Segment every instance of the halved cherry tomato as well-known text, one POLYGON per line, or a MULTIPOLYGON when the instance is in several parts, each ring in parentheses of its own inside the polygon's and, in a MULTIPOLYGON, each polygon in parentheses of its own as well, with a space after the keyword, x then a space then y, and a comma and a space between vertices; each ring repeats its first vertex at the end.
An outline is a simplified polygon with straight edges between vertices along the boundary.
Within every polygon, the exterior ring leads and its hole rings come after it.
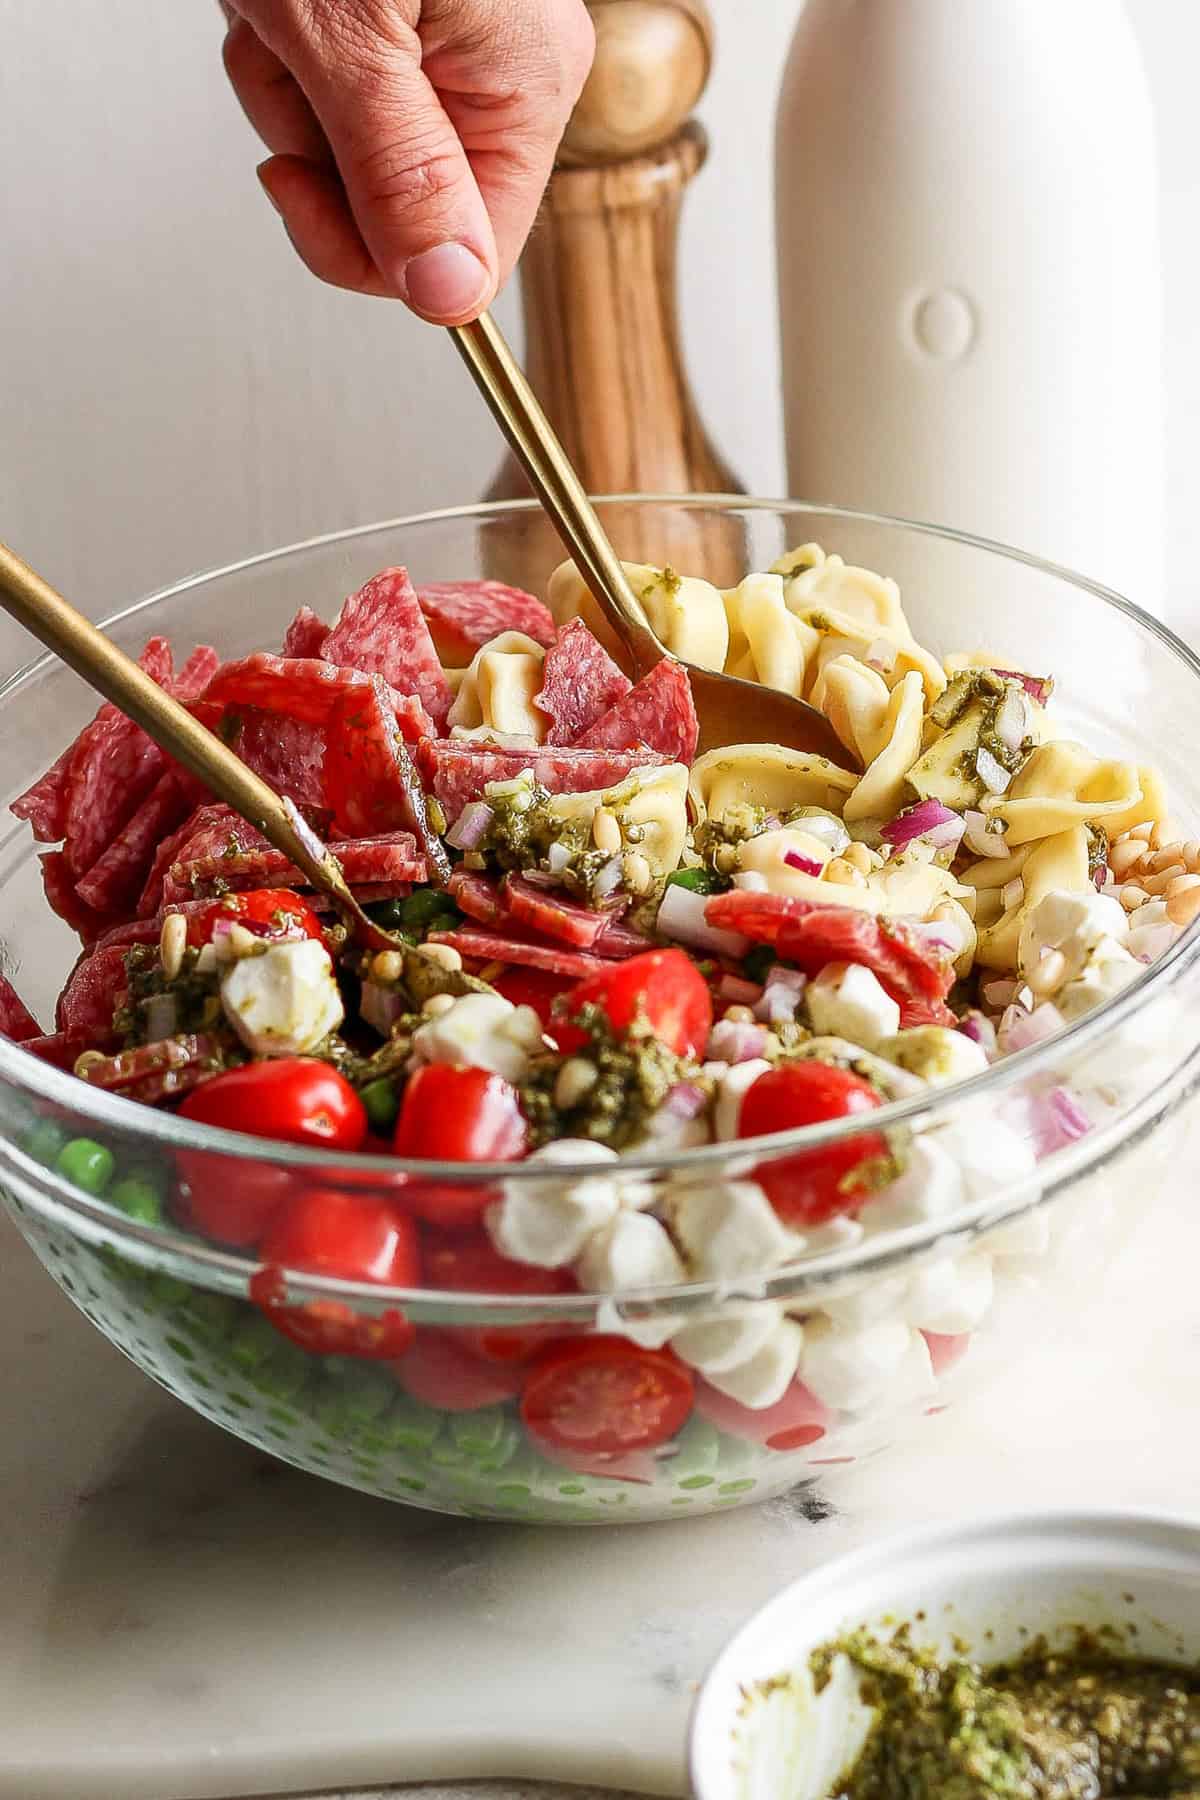
POLYGON ((311 1146, 353 1152, 362 1147, 369 1125, 362 1101, 344 1077, 330 1065, 316 1058, 281 1057, 250 1063, 216 1076, 188 1095, 180 1109, 183 1116, 194 1121, 235 1131, 311 1146))
POLYGON ((639 1024, 678 1055, 701 1055, 713 1023, 712 995, 701 973, 682 949, 668 948, 645 952, 588 976, 570 991, 564 1003, 565 1017, 551 1027, 561 1049, 568 1053, 586 1045, 585 1033, 567 1022, 584 1004, 600 1005, 618 1035, 639 1024))
MULTIPOLYGON (((515 1089, 499 1075, 479 1068, 437 1063, 419 1067, 407 1084, 392 1146, 398 1156, 414 1159, 468 1162, 500 1162, 520 1159, 527 1149, 528 1130, 515 1089)), ((495 1195, 487 1186, 425 1182, 414 1176, 406 1187, 404 1205, 415 1216, 442 1227, 465 1227, 475 1224, 495 1195)))
POLYGON ((418 1234, 413 1221, 381 1199, 363 1193, 313 1187, 296 1194, 274 1217, 260 1250, 267 1268, 259 1271, 253 1297, 281 1333, 311 1352, 393 1359, 411 1344, 415 1330, 401 1312, 394 1309, 377 1318, 337 1301, 316 1301, 294 1306, 283 1304, 282 1268, 392 1286, 415 1287, 421 1280, 418 1234))
POLYGON ((323 941, 323 931, 317 916, 305 902, 288 889, 260 889, 226 895, 190 915, 187 922, 187 938, 190 945, 197 946, 209 943, 217 920, 226 919, 241 924, 254 935, 263 937, 304 935, 323 941))
POLYGON ((781 1452, 812 1445, 826 1435, 830 1417, 828 1410, 803 1384, 793 1382, 779 1401, 767 1408, 751 1409, 722 1393, 705 1381, 697 1379, 695 1399, 697 1413, 731 1436, 781 1452))
MULTIPOLYGON (((425 1282, 430 1287, 479 1294, 539 1297, 575 1291, 576 1282, 566 1269, 544 1269, 502 1257, 482 1230, 464 1235, 427 1232, 423 1240, 422 1257, 425 1282)), ((455 1329, 456 1340, 485 1361, 511 1364, 528 1360, 545 1342, 564 1335, 563 1323, 548 1322, 509 1326, 474 1326, 455 1329)))
POLYGON ((457 1341, 461 1333, 421 1326, 410 1349, 392 1366, 399 1385, 413 1398, 428 1406, 452 1412, 465 1412, 505 1402, 520 1393, 525 1371, 511 1364, 488 1364, 475 1357, 457 1341))
MULTIPOLYGON (((853 1213, 869 1199, 872 1191, 866 1166, 887 1155, 887 1142, 879 1132, 863 1132, 848 1141, 760 1165, 754 1174, 780 1217, 791 1225, 815 1225, 840 1215, 853 1213)), ((762 1074, 746 1092, 740 1108, 738 1138, 752 1138, 831 1120, 871 1113, 881 1102, 869 1084, 850 1072, 816 1061, 786 1063, 762 1074)))
POLYGON ((616 1336, 594 1336, 557 1343, 542 1353, 529 1370, 521 1395, 520 1413, 529 1434, 548 1448, 583 1454, 619 1454, 638 1449, 649 1449, 668 1441, 683 1427, 693 1407, 693 1379, 689 1370, 669 1351, 644 1349, 616 1336))
MULTIPOLYGON (((214 1077, 185 1097, 180 1115, 195 1122, 284 1141, 353 1152, 361 1147, 368 1129, 365 1111, 356 1093, 335 1069, 316 1059, 282 1058, 246 1065, 214 1077)), ((243 1247, 257 1244, 278 1209, 297 1186, 292 1172, 265 1161, 237 1161, 227 1156, 189 1150, 179 1152, 178 1162, 189 1191, 183 1208, 194 1227, 214 1240, 243 1247)))
POLYGON ((560 995, 568 992, 575 984, 572 978, 559 975, 551 971, 519 967, 514 964, 497 976, 491 985, 514 1005, 528 1005, 536 1012, 545 1031, 555 1039, 557 1023, 553 1016, 553 1002, 560 995))

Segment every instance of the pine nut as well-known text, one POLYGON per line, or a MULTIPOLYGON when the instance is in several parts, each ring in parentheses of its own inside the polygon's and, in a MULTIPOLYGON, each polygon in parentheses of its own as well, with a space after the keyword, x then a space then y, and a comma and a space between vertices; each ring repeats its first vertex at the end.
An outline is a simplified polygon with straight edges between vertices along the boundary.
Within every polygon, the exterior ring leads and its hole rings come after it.
POLYGON ((1149 841, 1153 849, 1160 850, 1177 840, 1176 828, 1168 818, 1154 824, 1151 832, 1149 841))
POLYGON ((1118 897, 1121 905, 1126 912, 1133 913, 1151 897, 1142 887, 1132 884, 1127 884, 1122 888, 1118 897))
POLYGON ((873 865, 870 850, 865 844, 853 842, 841 853, 844 860, 865 875, 870 873, 873 865))
POLYGON ((1123 879, 1130 873, 1143 854, 1144 848, 1140 841, 1124 839, 1110 847, 1108 858, 1109 866, 1116 879, 1123 879))
POLYGON ((371 977, 377 983, 390 984, 400 981, 403 974, 403 958, 398 951, 387 950, 374 955, 371 965, 371 977))
POLYGON ((1150 822, 1146 822, 1130 829, 1128 836, 1133 839, 1138 839, 1145 843, 1149 843, 1154 827, 1150 822))
POLYGON ((1200 913, 1200 886, 1196 886, 1171 896, 1166 902, 1168 918, 1175 924, 1182 927, 1190 925, 1200 913))
MULTIPOLYGON (((79 1078, 87 1080, 91 1068, 107 1060, 104 1053, 98 1050, 88 1050, 81 1053, 76 1060, 74 1066, 74 1074, 79 1078)), ((171 915, 177 918, 181 915, 171 915)))
POLYGON ((593 819, 592 834, 595 847, 606 855, 614 855, 620 852, 622 845, 622 838, 619 824, 614 814, 604 808, 598 808, 593 819))
POLYGON ((640 895, 645 894, 652 884, 652 870, 646 857, 639 852, 626 853, 623 859, 623 878, 626 886, 633 894, 640 895))
POLYGON ((1200 874, 1189 873, 1177 877, 1169 883, 1165 890, 1165 897, 1168 901, 1178 895, 1200 888, 1200 874))
POLYGON ((1200 840, 1189 840, 1183 844, 1181 855, 1183 860, 1187 865, 1190 871, 1200 873, 1200 840))
POLYGON ((235 921, 230 927, 227 939, 228 946, 235 958, 240 959, 255 952, 263 942, 243 925, 235 921))
POLYGON ((746 1024, 755 1023, 755 1017, 751 1008, 745 1005, 735 1004, 727 1008, 723 1016, 727 1020, 733 1023, 746 1024))
POLYGON ((493 961, 478 971, 478 978, 486 983, 491 984, 502 974, 506 965, 500 961, 493 961))
POLYGON ((180 973, 187 942, 187 918, 181 914, 169 914, 164 920, 160 937, 160 959, 166 980, 174 980, 180 973))
POLYGON ((865 876, 842 855, 831 860, 826 867, 825 878, 836 885, 867 886, 865 876))
POLYGON ((598 1069, 584 1058, 574 1057, 562 1065, 555 1082, 554 1093, 554 1104, 560 1110, 569 1111, 578 1106, 595 1085, 598 1079, 598 1069))
POLYGON ((1187 872, 1183 863, 1178 861, 1150 876, 1141 878, 1140 884, 1150 896, 1160 896, 1172 881, 1187 872))
POLYGON ((460 972, 463 965, 462 955, 452 946, 439 943, 427 943, 424 947, 424 953, 448 972, 460 972))
POLYGON ((422 1014, 429 1018, 436 1018, 443 1015, 453 1008, 456 998, 447 994, 438 994, 429 997, 422 1006, 422 1014))
POLYGON ((1055 991, 1061 984, 1066 973, 1066 959, 1061 951, 1054 949, 1045 954, 1036 968, 1028 975, 1026 984, 1034 994, 1043 997, 1055 991))
POLYGON ((1148 872, 1157 873, 1170 866, 1177 861, 1182 862, 1184 846, 1179 842, 1175 842, 1155 851, 1151 856, 1148 865, 1148 872))

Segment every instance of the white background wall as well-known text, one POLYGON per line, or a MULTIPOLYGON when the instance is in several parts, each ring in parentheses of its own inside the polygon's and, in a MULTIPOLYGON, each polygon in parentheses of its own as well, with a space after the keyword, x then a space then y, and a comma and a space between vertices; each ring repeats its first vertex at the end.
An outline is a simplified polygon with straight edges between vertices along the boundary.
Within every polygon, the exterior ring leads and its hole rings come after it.
MULTIPOLYGON (((0 0, 0 533, 92 612, 107 610, 178 574, 346 524, 477 498, 499 457, 491 429, 448 342, 395 307, 319 287, 296 262, 252 174, 257 147, 224 83, 219 54, 221 23, 213 0, 0 0)), ((713 434, 751 491, 783 492, 771 236, 771 111, 798 0, 712 0, 720 37, 714 81, 704 106, 714 156, 688 202, 682 264, 684 325, 694 383, 713 434)), ((1200 10, 1175 0, 1129 0, 1144 44, 1160 115, 1167 266, 1173 598, 1184 595, 1200 548, 1200 511, 1193 494, 1193 442, 1200 404, 1200 148, 1195 128, 1194 70, 1200 51, 1200 10)), ((17 636, 0 621, 0 668, 16 660, 17 636)))

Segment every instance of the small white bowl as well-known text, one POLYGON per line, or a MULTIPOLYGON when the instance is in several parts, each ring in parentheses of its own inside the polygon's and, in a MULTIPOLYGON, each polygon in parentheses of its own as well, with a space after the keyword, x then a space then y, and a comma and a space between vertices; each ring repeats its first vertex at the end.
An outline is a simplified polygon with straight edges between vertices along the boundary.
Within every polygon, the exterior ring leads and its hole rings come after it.
MULTIPOLYGON (((882 1632, 909 1621, 915 1641, 947 1653, 959 1638, 984 1662, 1014 1656, 1037 1634, 1064 1643, 1077 1627, 1111 1626, 1127 1634, 1133 1654, 1200 1663, 1200 1522, 1149 1513, 1075 1512, 1001 1515, 898 1537, 834 1560, 787 1587, 752 1618, 719 1656, 700 1690, 689 1729, 689 1767, 695 1800, 826 1800, 813 1785, 821 1720, 784 1678, 805 1668, 811 1650, 862 1625, 882 1632)), ((839 1774, 835 1752, 827 1781, 839 1774)))

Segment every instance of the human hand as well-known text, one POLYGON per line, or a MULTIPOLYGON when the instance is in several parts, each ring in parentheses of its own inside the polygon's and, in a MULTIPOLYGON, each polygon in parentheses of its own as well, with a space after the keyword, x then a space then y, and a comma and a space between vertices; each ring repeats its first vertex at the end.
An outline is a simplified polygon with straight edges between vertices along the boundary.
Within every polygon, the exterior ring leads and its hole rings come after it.
POLYGON ((229 22, 224 54, 226 70, 248 118, 272 154, 257 172, 298 253, 313 274, 338 287, 401 298, 420 315, 442 325, 477 317, 510 273, 534 220, 561 136, 590 68, 595 39, 584 0, 220 0, 229 22))

